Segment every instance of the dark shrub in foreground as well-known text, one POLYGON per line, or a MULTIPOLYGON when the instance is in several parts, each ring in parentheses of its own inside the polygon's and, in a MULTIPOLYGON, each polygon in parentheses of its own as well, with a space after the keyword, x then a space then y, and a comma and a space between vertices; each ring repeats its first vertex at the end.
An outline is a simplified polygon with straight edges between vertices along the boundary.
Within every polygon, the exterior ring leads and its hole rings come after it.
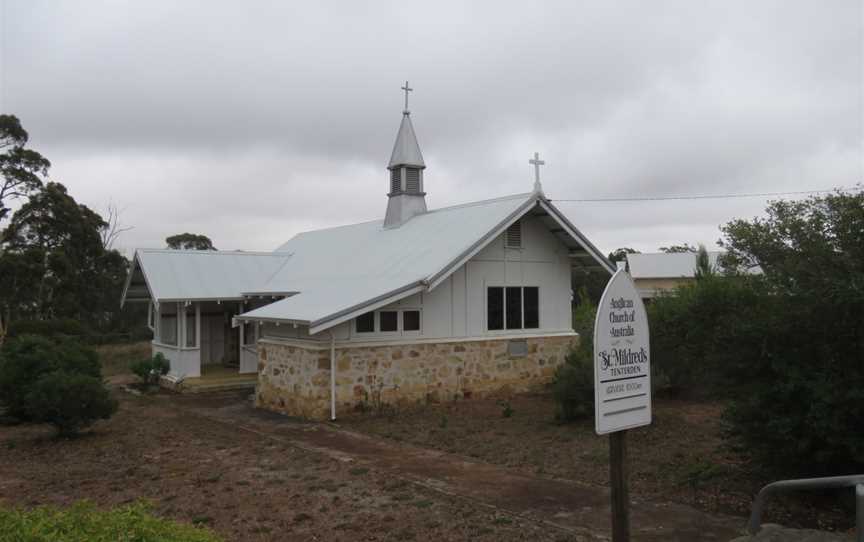
POLYGON ((7 408, 8 414, 25 421, 30 421, 29 396, 36 382, 44 375, 59 371, 69 374, 78 374, 91 377, 97 381, 101 381, 101 369, 97 354, 92 350, 71 339, 54 340, 41 336, 25 335, 6 342, 0 352, 0 403, 7 408))
POLYGON ((158 542, 218 542, 219 538, 209 530, 155 517, 143 503, 137 503, 110 510, 99 510, 91 504, 83 502, 66 509, 59 509, 51 507, 40 507, 29 510, 0 508, 0 542, 27 541, 101 542, 116 541, 158 542))
POLYGON ((552 382, 552 390, 557 406, 556 418, 562 421, 572 421, 590 417, 593 413, 594 406, 593 369, 593 343, 594 323, 597 307, 590 301, 586 289, 579 291, 579 304, 573 314, 574 329, 579 335, 579 344, 568 353, 564 364, 557 369, 552 382))
POLYGON ((28 395, 27 404, 30 422, 53 424, 61 436, 71 436, 100 419, 107 419, 115 413, 118 407, 116 400, 112 398, 109 391, 99 379, 86 375, 57 371, 42 376, 37 380, 28 395))

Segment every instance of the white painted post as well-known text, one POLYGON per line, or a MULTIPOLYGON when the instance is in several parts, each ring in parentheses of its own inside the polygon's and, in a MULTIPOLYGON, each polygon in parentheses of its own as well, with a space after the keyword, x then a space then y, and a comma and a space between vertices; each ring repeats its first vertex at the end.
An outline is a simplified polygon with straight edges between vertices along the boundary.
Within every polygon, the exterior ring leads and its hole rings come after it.
POLYGON ((331 356, 331 373, 330 377, 331 383, 331 421, 335 421, 336 417, 336 366, 337 368, 335 350, 335 335, 331 328, 330 332, 331 342, 330 354, 331 356))
POLYGON ((184 333, 185 325, 184 319, 185 315, 185 308, 181 302, 178 302, 176 307, 177 325, 177 331, 176 335, 177 341, 177 350, 179 351, 182 347, 184 343, 185 339, 184 333))
POLYGON ((195 346, 199 349, 199 357, 200 359, 201 341, 201 303, 199 302, 195 304, 196 312, 196 342, 195 346))

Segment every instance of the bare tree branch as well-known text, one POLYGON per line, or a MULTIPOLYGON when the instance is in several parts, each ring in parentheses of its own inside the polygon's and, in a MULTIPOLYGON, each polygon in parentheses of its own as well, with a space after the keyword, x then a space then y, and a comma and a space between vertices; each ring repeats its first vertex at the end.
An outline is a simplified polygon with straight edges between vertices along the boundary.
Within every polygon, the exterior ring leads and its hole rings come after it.
POLYGON ((106 225, 100 232, 102 243, 105 250, 111 250, 119 236, 123 233, 135 228, 132 226, 124 226, 121 221, 121 215, 124 209, 120 209, 113 202, 109 202, 107 206, 105 221, 106 225))

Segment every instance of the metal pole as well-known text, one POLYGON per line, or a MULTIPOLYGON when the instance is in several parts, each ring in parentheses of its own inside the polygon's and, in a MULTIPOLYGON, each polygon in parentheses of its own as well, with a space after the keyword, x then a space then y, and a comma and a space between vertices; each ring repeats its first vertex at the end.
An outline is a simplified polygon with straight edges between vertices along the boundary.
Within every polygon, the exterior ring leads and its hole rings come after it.
POLYGON ((629 525, 629 503, 628 480, 627 461, 626 430, 610 433, 610 476, 611 498, 612 532, 612 542, 629 542, 630 538, 629 525))

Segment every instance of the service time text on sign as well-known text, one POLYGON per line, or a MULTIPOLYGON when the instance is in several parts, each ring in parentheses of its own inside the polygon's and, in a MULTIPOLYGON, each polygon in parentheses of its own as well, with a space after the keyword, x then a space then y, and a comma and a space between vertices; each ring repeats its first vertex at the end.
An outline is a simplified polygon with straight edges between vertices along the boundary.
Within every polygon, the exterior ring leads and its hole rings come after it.
POLYGON ((628 272, 619 269, 609 281, 599 303, 595 323, 594 348, 595 412, 595 428, 598 435, 651 424, 651 384, 649 330, 645 308, 628 272))

